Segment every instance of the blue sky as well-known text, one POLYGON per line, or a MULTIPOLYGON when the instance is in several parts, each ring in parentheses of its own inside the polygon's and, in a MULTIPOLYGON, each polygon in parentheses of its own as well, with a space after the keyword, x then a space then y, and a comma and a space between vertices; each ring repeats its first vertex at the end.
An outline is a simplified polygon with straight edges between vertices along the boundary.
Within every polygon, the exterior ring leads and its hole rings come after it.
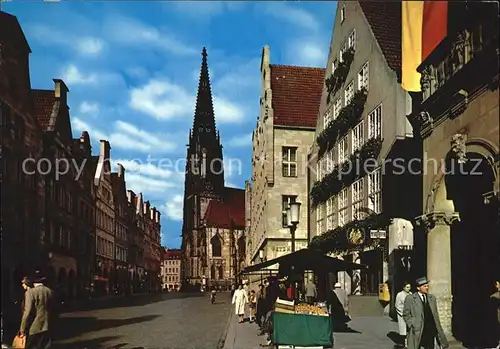
POLYGON ((184 168, 188 130, 192 125, 196 91, 201 60, 200 50, 206 45, 214 99, 216 122, 221 134, 226 164, 226 185, 243 187, 251 172, 251 134, 257 119, 260 94, 260 56, 264 45, 270 45, 271 63, 325 67, 333 24, 336 2, 322 2, 104 2, 18 3, 14 1, 3 4, 3 10, 18 17, 32 50, 30 63, 32 88, 53 89, 52 78, 63 78, 70 90, 69 101, 74 137, 87 129, 93 143, 93 152, 97 155, 99 139, 109 139, 113 164, 120 162, 126 167, 127 188, 140 193, 162 212, 162 244, 174 248, 180 246, 184 168))

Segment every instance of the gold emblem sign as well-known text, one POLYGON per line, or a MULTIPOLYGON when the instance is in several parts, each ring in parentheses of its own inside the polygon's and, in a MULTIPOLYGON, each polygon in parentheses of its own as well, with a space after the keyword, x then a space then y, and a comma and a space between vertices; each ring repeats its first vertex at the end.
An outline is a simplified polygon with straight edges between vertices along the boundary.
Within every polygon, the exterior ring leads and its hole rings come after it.
POLYGON ((348 237, 347 237, 350 244, 356 245, 360 245, 364 243, 364 239, 365 239, 363 230, 356 228, 352 228, 348 233, 348 237))

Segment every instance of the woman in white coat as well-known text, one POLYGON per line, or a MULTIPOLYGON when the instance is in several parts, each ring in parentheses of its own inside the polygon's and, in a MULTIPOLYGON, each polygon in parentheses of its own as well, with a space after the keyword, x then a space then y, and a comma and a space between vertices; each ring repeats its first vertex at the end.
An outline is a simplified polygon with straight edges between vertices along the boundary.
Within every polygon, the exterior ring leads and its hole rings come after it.
POLYGON ((243 286, 240 284, 238 288, 234 293, 232 300, 232 304, 236 305, 235 306, 235 314, 239 316, 239 323, 243 323, 244 321, 245 310, 245 306, 248 302, 248 297, 247 293, 244 289, 243 291, 243 286))
POLYGON ((411 294, 410 290, 411 290, 411 283, 404 283, 403 290, 398 293, 395 300, 395 308, 397 313, 398 325, 399 335, 405 339, 405 346, 406 348, 406 343, 407 327, 406 323, 403 318, 403 311, 406 297, 411 294))

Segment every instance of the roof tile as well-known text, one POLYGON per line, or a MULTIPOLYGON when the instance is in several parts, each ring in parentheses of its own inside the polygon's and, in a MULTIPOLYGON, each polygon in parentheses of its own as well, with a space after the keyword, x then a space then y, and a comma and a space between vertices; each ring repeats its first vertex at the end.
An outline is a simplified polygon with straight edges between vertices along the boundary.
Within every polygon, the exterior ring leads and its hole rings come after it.
POLYGON ((274 124, 282 126, 308 127, 315 128, 318 114, 323 87, 324 83, 325 69, 321 68, 315 68, 294 66, 278 65, 271 65, 271 78, 272 100, 274 112, 274 124))
POLYGON ((231 219, 234 223, 233 228, 242 229, 245 227, 245 190, 243 189, 232 188, 226 187, 223 201, 211 200, 205 214, 205 219, 207 227, 231 228, 231 219))
POLYGON ((389 1, 385 2, 371 1, 359 1, 360 5, 380 47, 385 57, 390 68, 394 70, 399 74, 401 69, 401 1, 389 1))
POLYGON ((33 99, 35 112, 35 116, 40 126, 44 131, 48 129, 49 124, 54 104, 56 99, 55 98, 54 91, 48 90, 39 90, 33 89, 32 92, 33 99))

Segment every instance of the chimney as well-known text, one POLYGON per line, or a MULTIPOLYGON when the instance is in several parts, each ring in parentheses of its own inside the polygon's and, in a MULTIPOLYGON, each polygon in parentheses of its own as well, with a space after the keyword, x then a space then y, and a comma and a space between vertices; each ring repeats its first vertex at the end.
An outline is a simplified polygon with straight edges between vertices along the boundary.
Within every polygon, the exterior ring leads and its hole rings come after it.
POLYGON ((63 105, 67 106, 67 94, 69 91, 68 87, 66 85, 62 79, 53 79, 53 80, 55 84, 55 95, 56 99, 59 99, 63 105))
POLYGON ((159 225, 160 221, 161 213, 158 211, 156 211, 156 215, 155 219, 156 223, 158 223, 159 225))
POLYGON ((118 166, 118 177, 122 179, 122 181, 125 181, 125 169, 122 164, 117 164, 118 166))

